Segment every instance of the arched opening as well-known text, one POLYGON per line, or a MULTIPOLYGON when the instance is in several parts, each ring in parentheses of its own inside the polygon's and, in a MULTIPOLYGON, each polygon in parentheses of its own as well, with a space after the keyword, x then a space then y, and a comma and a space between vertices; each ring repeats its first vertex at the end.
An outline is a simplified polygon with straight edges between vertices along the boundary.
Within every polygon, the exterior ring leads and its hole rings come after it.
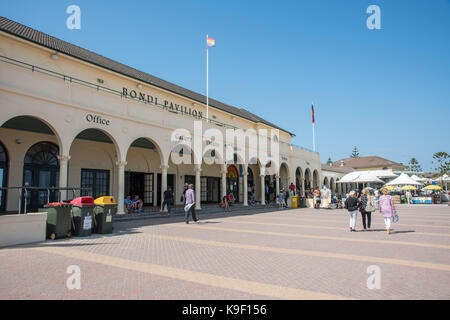
POLYGON ((280 190, 285 189, 283 190, 287 190, 289 186, 289 169, 286 163, 282 163, 280 167, 280 173, 279 171, 280 181, 280 190))
POLYGON ((238 203, 239 199, 239 172, 235 165, 228 165, 227 167, 226 180, 226 192, 227 196, 230 192, 231 193, 238 203))
POLYGON ((333 194, 336 194, 337 192, 335 183, 334 178, 330 178, 330 189, 333 194))
MULTIPOLYGON (((161 165, 161 153, 158 146, 151 140, 147 138, 142 137, 134 140, 130 145, 127 151, 126 163, 124 175, 124 191, 125 197, 130 196, 131 200, 138 196, 143 202, 144 206, 155 206, 161 203, 161 192, 161 173, 158 173, 161 165)), ((175 190, 175 174, 168 174, 168 181, 167 186, 175 190)))
MULTIPOLYGON (((16 116, 10 119, 1 125, 0 132, 4 145, 4 149, 8 148, 9 153, 7 163, 2 166, 4 171, 8 176, 8 186, 22 186, 26 182, 31 186, 45 188, 59 186, 59 172, 55 172, 59 167, 58 158, 61 147, 59 134, 44 120, 31 116, 16 116), (45 154, 43 144, 39 154, 38 149, 41 142, 54 145, 56 148, 49 148, 48 152, 52 154, 56 152, 55 157, 45 154), (44 163, 52 158, 56 159, 55 166, 50 165, 46 169, 44 163), (34 158, 30 158, 32 152, 38 153, 34 158), (13 162, 19 164, 12 166, 8 164, 13 162), (27 162, 25 166, 25 159, 27 153, 27 162)), ((58 197, 58 192, 52 192, 48 198, 46 189, 39 191, 34 191, 27 196, 27 211, 32 210, 36 210, 46 204, 48 200, 54 200, 58 197)), ((3 210, 10 212, 14 212, 19 210, 19 203, 24 204, 24 198, 20 199, 20 192, 16 191, 2 192, 2 201, 3 210)), ((6 179, 3 182, 6 187, 6 179)))
POLYGON ((296 179, 295 183, 296 187, 296 193, 297 195, 301 195, 303 194, 302 185, 302 170, 299 166, 296 170, 296 175, 295 173, 296 179))
POLYGON ((314 170, 313 173, 313 187, 316 188, 320 188, 321 186, 319 184, 319 176, 317 170, 314 170))
POLYGON ((311 179, 311 172, 309 168, 308 167, 305 171, 304 186, 305 184, 305 191, 311 191, 311 190, 313 186, 311 184, 312 180, 311 179))
MULTIPOLYGON (((8 163, 9 165, 8 155, 6 149, 2 143, 0 141, 0 187, 5 187, 7 186, 8 172, 8 163)), ((3 190, 0 190, 0 212, 4 212, 6 209, 6 200, 7 192, 3 190)))
POLYGON ((325 177, 323 183, 323 185, 327 187, 328 188, 329 188, 329 184, 328 180, 329 182, 328 177, 325 177))
POLYGON ((46 188, 58 187, 59 183, 59 162, 58 157, 59 153, 59 149, 57 145, 51 142, 39 142, 30 147, 26 153, 24 158, 23 177, 23 185, 26 186, 44 188, 41 190, 33 190, 27 194, 27 211, 35 211, 49 202, 57 201, 58 197, 58 193, 55 191, 48 191, 44 189, 46 188))
POLYGON ((82 196, 91 196, 95 198, 108 195, 116 195, 116 201, 123 201, 123 199, 117 199, 117 191, 112 188, 117 185, 116 161, 118 160, 116 143, 112 139, 107 132, 99 129, 90 128, 82 131, 75 137, 70 148, 70 154, 71 156, 69 168, 69 180, 71 185, 88 189, 80 191, 82 196))

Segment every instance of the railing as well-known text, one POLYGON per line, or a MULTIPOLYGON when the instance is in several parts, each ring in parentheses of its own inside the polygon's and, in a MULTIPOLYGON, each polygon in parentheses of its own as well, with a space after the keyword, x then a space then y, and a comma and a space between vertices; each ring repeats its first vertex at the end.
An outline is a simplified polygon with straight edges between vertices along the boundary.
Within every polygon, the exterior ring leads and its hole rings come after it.
POLYGON ((91 188, 83 188, 67 187, 63 188, 55 187, 38 187, 20 186, 18 187, 4 187, 0 188, 0 190, 19 190, 19 215, 22 211, 22 201, 24 201, 24 214, 28 213, 27 212, 27 204, 29 191, 46 190, 47 192, 47 203, 51 202, 50 201, 50 191, 58 191, 58 202, 62 201, 61 200, 61 191, 72 191, 73 198, 75 198, 75 190, 79 191, 79 195, 81 195, 81 191, 87 191, 92 194, 91 188))
MULTIPOLYGON (((30 70, 33 72, 37 72, 60 79, 66 82, 77 84, 99 91, 104 92, 118 96, 126 99, 128 98, 141 103, 149 104, 178 115, 185 116, 183 112, 178 111, 169 109, 165 106, 163 104, 151 102, 138 98, 138 97, 124 96, 122 91, 115 90, 98 84, 93 83, 70 76, 66 75, 34 65, 0 55, 0 61, 30 70)), ((216 120, 203 118, 198 117, 197 119, 212 123, 218 126, 223 127, 234 129, 239 129, 239 128, 226 123, 220 122, 216 120)), ((296 147, 306 151, 318 154, 318 153, 304 147, 299 146, 294 144, 283 142, 279 142, 281 143, 296 147)))

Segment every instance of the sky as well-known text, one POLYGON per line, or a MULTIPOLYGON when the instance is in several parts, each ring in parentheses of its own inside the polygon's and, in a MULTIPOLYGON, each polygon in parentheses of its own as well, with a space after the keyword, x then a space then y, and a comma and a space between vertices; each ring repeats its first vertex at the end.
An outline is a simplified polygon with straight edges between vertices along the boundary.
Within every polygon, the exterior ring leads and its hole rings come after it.
POLYGON ((292 1, 236 0, 218 1, 211 0, 117 1, 51 0, 35 1, 0 1, 0 15, 199 93, 206 94, 206 34, 216 40, 216 46, 209 49, 209 96, 222 102, 248 110, 296 135, 291 142, 312 150, 311 104, 314 100, 316 147, 324 164, 330 156, 333 161, 349 157, 355 145, 361 156, 375 155, 406 164, 412 157, 416 158, 424 171, 433 171, 432 154, 441 151, 450 152, 450 0, 421 1, 417 0, 341 0, 292 1), (81 29, 69 30, 65 24, 69 14, 65 11, 72 4, 81 8, 81 29), (369 29, 366 22, 372 14, 365 11, 371 4, 380 7, 380 29, 369 29))

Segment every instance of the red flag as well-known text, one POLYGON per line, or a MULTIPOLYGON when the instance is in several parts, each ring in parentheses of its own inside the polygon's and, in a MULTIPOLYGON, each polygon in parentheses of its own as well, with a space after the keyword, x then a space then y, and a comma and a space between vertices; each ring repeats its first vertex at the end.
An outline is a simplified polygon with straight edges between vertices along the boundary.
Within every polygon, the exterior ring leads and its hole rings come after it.
POLYGON ((315 123, 314 114, 314 106, 312 105, 311 113, 312 117, 312 123, 314 124, 315 123))

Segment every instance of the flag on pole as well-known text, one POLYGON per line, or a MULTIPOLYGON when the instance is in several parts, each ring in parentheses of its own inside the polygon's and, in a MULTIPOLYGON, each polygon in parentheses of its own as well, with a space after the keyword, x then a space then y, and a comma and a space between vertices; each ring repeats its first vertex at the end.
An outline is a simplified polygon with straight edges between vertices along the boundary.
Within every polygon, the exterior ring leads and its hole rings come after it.
POLYGON ((314 107, 312 103, 311 116, 312 114, 312 123, 314 124, 315 123, 314 112, 314 107))
POLYGON ((207 47, 211 47, 215 46, 215 39, 207 37, 207 47))

